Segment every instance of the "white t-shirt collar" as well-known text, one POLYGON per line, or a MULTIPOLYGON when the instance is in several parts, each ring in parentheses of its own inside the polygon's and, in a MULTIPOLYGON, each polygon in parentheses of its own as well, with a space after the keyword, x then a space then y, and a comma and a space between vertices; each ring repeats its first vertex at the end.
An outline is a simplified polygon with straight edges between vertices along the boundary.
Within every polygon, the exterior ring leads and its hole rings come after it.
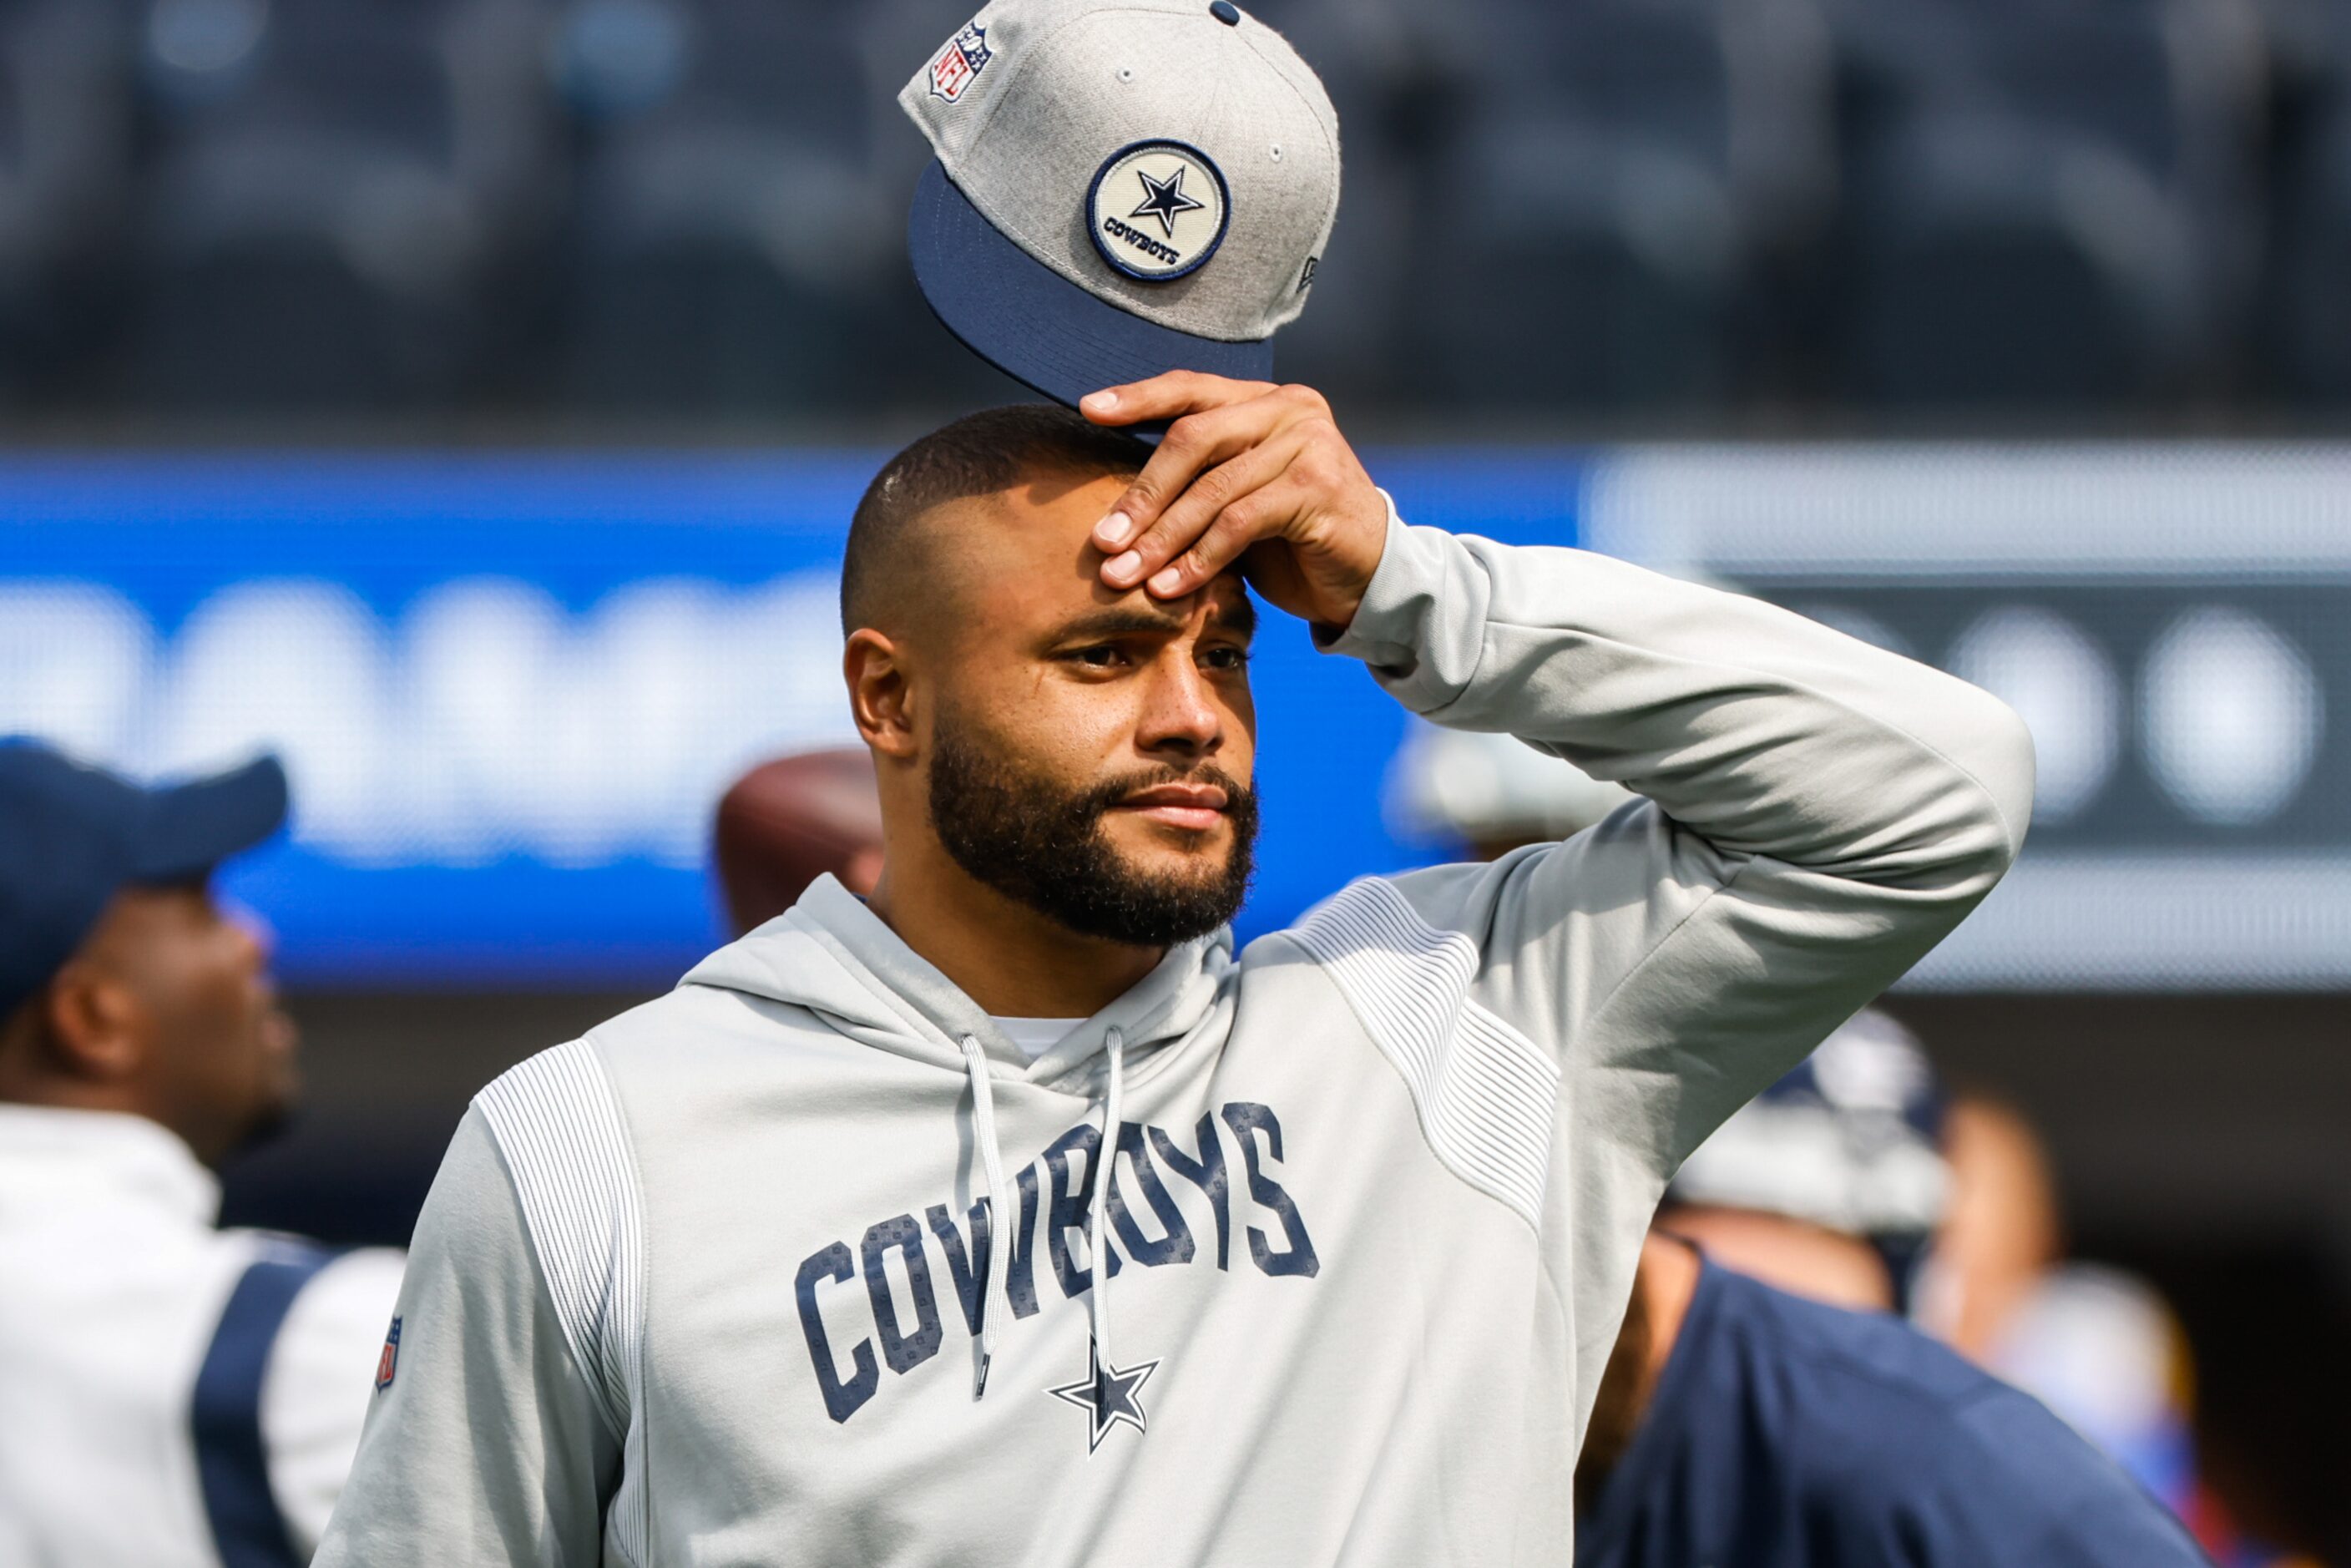
POLYGON ((1033 1018, 990 1015, 991 1020, 1008 1040, 1030 1061, 1038 1060, 1085 1020, 1081 1019, 1033 1018))

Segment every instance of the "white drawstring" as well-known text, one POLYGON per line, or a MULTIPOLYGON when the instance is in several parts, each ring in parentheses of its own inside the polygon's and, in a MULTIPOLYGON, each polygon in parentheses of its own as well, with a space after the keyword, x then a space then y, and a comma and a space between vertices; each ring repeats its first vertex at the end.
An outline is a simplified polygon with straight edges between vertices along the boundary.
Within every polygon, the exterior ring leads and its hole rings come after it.
MULTIPOLYGON (((979 1355, 975 1373, 974 1399, 982 1398, 998 1342, 998 1303, 1008 1300, 1010 1251, 1018 1226, 997 1134, 987 1060, 977 1037, 966 1034, 961 1042, 974 1098, 975 1133, 984 1167, 990 1214, 990 1237, 987 1279, 979 1308, 979 1355)), ((1092 1281, 1090 1295, 1090 1325, 1098 1375, 1107 1375, 1111 1366, 1105 1219, 1122 1116, 1123 1039, 1114 1027, 1107 1031, 1107 1076, 1102 1126, 1090 1173, 1092 1190, 1088 1217, 1088 1242, 1092 1281)))
POLYGON ((1090 1299, 1092 1336, 1098 1377, 1109 1375, 1114 1364, 1111 1356, 1108 1257, 1105 1247, 1106 1215, 1120 1127, 1123 1079, 1123 1031, 1113 1027, 1107 1031, 1107 1082, 1104 1100, 1102 1129, 1091 1172, 1092 1191, 1088 1212, 1089 1259, 1092 1276, 1090 1299))
POLYGON ((1018 1222, 1013 1211, 996 1128, 989 1071, 984 1050, 976 1036, 965 1035, 962 1044, 974 1096, 976 1137, 983 1162, 990 1216, 990 1239, 986 1282, 980 1304, 980 1352, 975 1373, 974 1399, 982 1398, 998 1340, 998 1303, 1008 1297, 1010 1250, 1018 1222))

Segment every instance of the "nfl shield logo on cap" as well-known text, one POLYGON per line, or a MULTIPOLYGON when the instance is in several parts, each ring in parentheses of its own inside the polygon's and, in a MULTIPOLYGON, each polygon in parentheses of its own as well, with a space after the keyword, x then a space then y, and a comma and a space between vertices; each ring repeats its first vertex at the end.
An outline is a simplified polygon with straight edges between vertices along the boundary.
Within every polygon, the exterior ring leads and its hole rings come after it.
POLYGON ((996 0, 955 34, 908 83, 899 99, 936 154, 919 185, 909 224, 910 259, 926 300, 956 336, 999 368, 1066 404, 1099 388, 1182 368, 1252 380, 1271 376, 1273 332, 1302 310, 1335 217, 1341 176, 1337 120, 1319 79, 1278 33, 1226 0, 996 0))
POLYGON ((934 59, 930 68, 929 93, 947 102, 956 102, 991 57, 985 40, 985 29, 975 23, 961 29, 934 59))

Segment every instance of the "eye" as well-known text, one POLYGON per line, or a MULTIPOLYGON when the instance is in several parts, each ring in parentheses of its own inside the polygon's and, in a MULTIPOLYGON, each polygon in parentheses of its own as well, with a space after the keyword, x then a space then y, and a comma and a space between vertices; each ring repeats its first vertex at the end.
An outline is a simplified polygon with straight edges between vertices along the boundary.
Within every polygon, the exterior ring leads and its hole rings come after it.
POLYGON ((1202 663, 1210 669, 1219 671, 1236 671, 1246 667, 1249 658, 1248 650, 1236 645, 1219 645, 1205 649, 1201 656, 1202 663))
POLYGON ((1091 668, 1102 669, 1117 668, 1125 660, 1122 650, 1113 644, 1096 644, 1074 650, 1067 656, 1074 662, 1091 668))

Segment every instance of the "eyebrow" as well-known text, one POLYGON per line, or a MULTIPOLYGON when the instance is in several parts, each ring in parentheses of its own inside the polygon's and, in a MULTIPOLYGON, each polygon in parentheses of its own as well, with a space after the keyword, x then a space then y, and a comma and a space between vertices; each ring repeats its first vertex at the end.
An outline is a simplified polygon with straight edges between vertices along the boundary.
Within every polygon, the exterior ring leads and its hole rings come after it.
MULTIPOLYGON (((1174 613, 1157 614, 1130 605, 1102 610, 1068 622, 1059 630, 1061 639, 1127 635, 1168 635, 1182 632, 1189 618, 1174 613)), ((1210 621, 1237 633, 1245 641, 1254 636, 1258 618, 1254 603, 1247 596, 1212 603, 1210 621)))

